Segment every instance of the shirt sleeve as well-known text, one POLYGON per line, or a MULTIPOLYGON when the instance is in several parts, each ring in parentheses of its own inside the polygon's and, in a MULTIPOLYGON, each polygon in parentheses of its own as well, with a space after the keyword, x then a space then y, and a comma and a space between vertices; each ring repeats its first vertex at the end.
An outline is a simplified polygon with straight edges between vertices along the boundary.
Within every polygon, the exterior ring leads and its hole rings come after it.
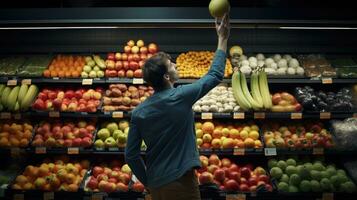
POLYGON ((198 100, 206 94, 221 82, 224 76, 224 72, 226 63, 226 54, 225 52, 221 50, 217 50, 215 54, 215 56, 211 66, 210 69, 207 74, 200 79, 194 83, 186 85, 179 86, 177 89, 178 89, 178 93, 182 98, 183 96, 185 102, 186 102, 191 106, 198 100))
POLYGON ((142 184, 146 185, 147 181, 146 172, 146 167, 144 162, 141 156, 140 155, 141 150, 142 138, 138 128, 138 124, 135 121, 133 117, 130 123, 130 128, 129 130, 127 144, 125 150, 125 160, 131 169, 134 175, 139 179, 142 184))

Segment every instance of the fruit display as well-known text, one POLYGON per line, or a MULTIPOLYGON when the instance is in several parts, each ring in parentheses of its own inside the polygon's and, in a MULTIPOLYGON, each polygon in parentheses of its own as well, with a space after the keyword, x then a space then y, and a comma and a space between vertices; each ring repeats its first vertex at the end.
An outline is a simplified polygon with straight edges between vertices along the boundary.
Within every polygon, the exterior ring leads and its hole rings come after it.
POLYGON ((100 78, 104 77, 105 73, 104 72, 106 68, 105 61, 98 55, 95 55, 91 56, 86 56, 85 59, 85 64, 83 68, 83 70, 80 74, 81 77, 84 78, 100 78))
POLYGON ((215 184, 218 186, 220 190, 227 191, 254 192, 255 192, 261 188, 268 192, 273 190, 270 179, 266 172, 264 168, 259 166, 255 167, 251 164, 239 165, 235 163, 231 160, 227 158, 220 159, 217 155, 213 154, 209 158, 205 156, 200 156, 201 166, 197 173, 200 185, 215 184))
POLYGON ((27 147, 31 140, 33 135, 33 127, 31 124, 24 122, 26 123, 2 123, 1 121, 0 126, 0 147, 23 147, 21 148, 27 147))
POLYGON ((36 110, 45 111, 51 111, 74 112, 96 112, 98 107, 100 106, 102 95, 102 89, 98 87, 99 88, 93 89, 85 89, 83 88, 75 90, 68 88, 64 88, 44 89, 38 94, 37 98, 33 104, 32 103, 32 108, 36 110))
POLYGON ((305 73, 307 77, 335 77, 337 73, 336 74, 336 69, 333 68, 330 63, 324 56, 320 55, 307 55, 305 56, 301 56, 300 55, 299 60, 301 60, 302 65, 305 70, 305 73))
POLYGON ((303 88, 297 86, 295 90, 295 95, 297 99, 306 110, 311 111, 318 111, 322 112, 329 111, 343 111, 352 110, 354 107, 352 103, 352 91, 347 88, 342 88, 337 92, 333 92, 315 91, 312 87, 308 86, 304 86, 303 88))
MULTIPOLYGON (((178 72, 180 78, 200 78, 206 74, 210 68, 211 65, 214 57, 214 52, 206 51, 190 51, 186 53, 182 53, 177 57, 176 61, 176 65, 178 72)), ((233 72, 232 70, 232 66, 229 60, 227 58, 226 65, 224 76, 226 77, 230 77, 230 76, 233 72)))
POLYGON ((132 110, 138 105, 142 102, 148 97, 152 95, 154 92, 153 88, 149 86, 144 86, 142 85, 138 86, 122 84, 110 84, 108 89, 105 92, 103 99, 103 104, 102 108, 104 112, 117 111, 128 111, 132 110))
POLYGON ((289 93, 285 92, 281 92, 283 93, 275 93, 272 97, 272 101, 273 105, 271 109, 272 112, 298 112, 302 111, 302 107, 300 103, 298 103, 298 102, 294 96, 289 93))
POLYGON ((223 123, 207 121, 200 122, 196 122, 195 124, 197 143, 198 147, 204 149, 211 148, 216 149, 237 148, 262 148, 263 146, 260 140, 259 131, 259 127, 255 124, 237 124, 223 123))
POLYGON ((0 111, 6 110, 9 111, 19 112, 20 111, 24 111, 28 110, 38 93, 38 87, 35 85, 31 85, 23 84, 20 86, 7 86, 3 84, 0 84, 0 96, 1 100, 0 105, 0 111))
POLYGON ((90 147, 94 138, 95 126, 94 122, 88 122, 81 120, 76 123, 70 122, 64 122, 58 121, 50 122, 44 121, 40 123, 36 129, 34 138, 32 142, 32 146, 39 147, 90 147))
POLYGON ((102 128, 98 130, 97 135, 96 141, 94 142, 94 146, 97 148, 102 148, 121 147, 125 147, 129 131, 129 122, 126 120, 121 120, 118 122, 111 122, 102 124, 102 128))
POLYGON ((239 106, 238 106, 236 101, 234 98, 232 88, 224 85, 221 85, 214 88, 208 93, 194 104, 193 107, 193 111, 196 112, 201 112, 228 113, 235 112, 239 111, 239 106))
POLYGON ((135 42, 136 41, 131 40, 126 43, 124 47, 124 52, 122 53, 119 52, 115 53, 108 53, 106 63, 105 61, 106 66, 105 77, 134 78, 142 78, 142 67, 144 66, 145 60, 149 58, 153 55, 158 52, 158 46, 154 43, 150 43, 147 47, 142 39, 135 42))
POLYGON ((242 111, 254 110, 256 111, 265 109, 270 110, 272 107, 272 97, 271 99, 266 73, 262 71, 258 71, 254 72, 251 76, 250 85, 251 93, 249 90, 247 84, 246 78, 244 74, 236 70, 233 74, 231 79, 233 94, 234 97, 238 103, 242 111))
POLYGON ((233 59, 232 57, 232 62, 235 66, 239 67, 240 71, 246 75, 250 75, 256 68, 260 67, 264 68, 264 71, 269 75, 278 75, 282 76, 287 75, 292 76, 296 75, 303 76, 304 74, 304 68, 301 67, 299 62, 297 58, 293 58, 292 56, 288 54, 283 55, 278 54, 268 57, 261 53, 260 53, 255 56, 250 56, 249 59, 246 55, 242 55, 238 58, 233 59))
POLYGON ((104 162, 94 166, 91 171, 91 176, 85 181, 85 185, 84 190, 94 192, 104 192, 108 193, 115 192, 129 192, 129 183, 132 178, 132 173, 130 167, 126 164, 122 164, 122 162, 118 160, 113 160, 108 163, 104 162))
POLYGON ((52 56, 46 55, 42 55, 36 56, 38 55, 34 56, 31 56, 27 58, 23 66, 19 69, 18 70, 17 75, 21 77, 40 77, 44 74, 43 73, 48 67, 52 60, 52 56))
POLYGON ((4 57, 0 58, 0 76, 12 76, 16 75, 17 71, 24 63, 26 59, 24 56, 11 56, 7 57, 4 57))
POLYGON ((325 162, 318 159, 311 159, 307 158, 302 160, 298 159, 288 158, 290 159, 270 159, 268 162, 271 177, 276 180, 277 184, 278 191, 283 192, 295 193, 296 192, 339 192, 352 193, 357 191, 356 186, 350 178, 349 178, 344 170, 337 167, 333 164, 328 164, 325 162))
POLYGON ((56 191, 77 192, 82 181, 84 177, 89 169, 90 164, 88 160, 71 160, 65 156, 61 156, 58 158, 52 159, 45 159, 41 164, 33 165, 28 165, 25 169, 22 174, 17 176, 14 182, 11 186, 12 189, 17 190, 31 190, 52 191, 56 191))
POLYGON ((76 78, 80 77, 80 75, 83 69, 85 63, 85 59, 84 56, 63 55, 57 55, 52 61, 47 69, 43 72, 43 76, 49 78, 49 77, 70 78, 76 78))
POLYGON ((264 132, 264 140, 266 147, 287 148, 310 148, 317 147, 326 148, 330 148, 334 147, 334 143, 332 139, 332 135, 330 133, 326 128, 323 123, 315 122, 317 123, 303 123, 305 124, 297 123, 289 123, 282 125, 278 123, 273 122, 268 124, 264 124, 262 128, 264 132))

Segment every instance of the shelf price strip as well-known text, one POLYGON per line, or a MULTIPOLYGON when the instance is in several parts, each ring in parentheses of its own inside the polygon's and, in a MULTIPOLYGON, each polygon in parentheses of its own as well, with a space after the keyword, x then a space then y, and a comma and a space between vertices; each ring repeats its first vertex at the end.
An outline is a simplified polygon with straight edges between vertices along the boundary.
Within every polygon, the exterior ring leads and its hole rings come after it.
POLYGON ((322 84, 332 84, 333 83, 333 79, 331 78, 322 78, 322 84))
POLYGON ((144 79, 142 78, 134 78, 133 80, 133 84, 144 84, 144 79))
POLYGON ((112 112, 112 118, 123 118, 124 114, 122 111, 116 111, 112 112))
POLYGON ((243 112, 234 112, 233 115, 233 119, 245 119, 245 113, 243 112))
POLYGON ((265 156, 276 156, 277 155, 277 151, 276 148, 265 148, 264 151, 265 156))
POLYGON ((49 117, 54 118, 59 118, 60 117, 60 113, 57 111, 50 111, 49 113, 49 117))
POLYGON ((77 147, 70 147, 67 149, 67 153, 72 155, 73 154, 79 154, 79 148, 77 147))
POLYGON ((22 83, 20 84, 31 85, 32 81, 31 79, 24 79, 20 82, 22 83))
POLYGON ((7 82, 7 86, 16 86, 17 84, 17 80, 15 79, 11 79, 13 80, 8 80, 7 82))
POLYGON ((104 194, 98 193, 99 194, 94 194, 91 196, 91 200, 103 200, 104 194))
POLYGON ((201 119, 213 119, 213 113, 201 113, 201 119))
POLYGON ((233 155, 242 156, 246 155, 245 154, 245 149, 243 148, 234 148, 233 151, 233 155))
POLYGON ((93 79, 83 79, 82 81, 82 85, 92 85, 93 83, 93 79))
POLYGON ((302 113, 291 113, 291 119, 302 119, 302 113))
POLYGON ((14 119, 18 120, 21 119, 21 114, 19 113, 17 113, 13 115, 14 119))

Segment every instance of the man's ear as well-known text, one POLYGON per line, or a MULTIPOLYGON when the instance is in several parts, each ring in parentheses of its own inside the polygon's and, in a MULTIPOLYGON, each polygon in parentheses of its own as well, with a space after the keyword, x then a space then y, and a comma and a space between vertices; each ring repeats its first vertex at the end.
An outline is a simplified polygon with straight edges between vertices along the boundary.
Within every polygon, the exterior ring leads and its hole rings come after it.
POLYGON ((164 74, 164 78, 168 81, 170 80, 170 78, 168 74, 164 74))

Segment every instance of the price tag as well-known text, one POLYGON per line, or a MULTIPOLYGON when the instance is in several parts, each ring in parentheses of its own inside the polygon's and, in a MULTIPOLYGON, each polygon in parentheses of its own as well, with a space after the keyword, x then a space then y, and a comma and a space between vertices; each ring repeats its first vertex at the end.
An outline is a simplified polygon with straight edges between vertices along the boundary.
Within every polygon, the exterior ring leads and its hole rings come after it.
POLYGON ((35 153, 38 154, 46 154, 46 147, 36 147, 35 149, 35 153))
POLYGON ((263 112, 256 112, 258 113, 254 113, 254 119, 265 119, 265 113, 263 112))
POLYGON ((302 119, 302 113, 291 113, 291 119, 302 119))
POLYGON ((10 119, 11 117, 11 113, 7 112, 3 112, 0 114, 0 118, 3 119, 10 119))
POLYGON ((151 194, 145 194, 145 200, 152 200, 152 198, 151 194))
POLYGON ((333 200, 334 198, 334 194, 332 193, 323 193, 322 196, 322 200, 333 200))
POLYGON ((91 200, 103 200, 103 194, 94 194, 91 196, 91 200))
POLYGON ((265 148, 264 150, 265 156, 276 156, 277 154, 277 152, 276 148, 265 148))
POLYGON ((324 149, 322 148, 313 148, 313 155, 323 155, 324 153, 324 149))
POLYGON ((116 147, 111 147, 107 149, 110 151, 118 151, 120 150, 116 147))
POLYGON ((322 78, 322 84, 332 84, 333 82, 332 78, 322 78))
POLYGON ((114 111, 112 114, 112 118, 123 118, 123 114, 124 115, 122 111, 114 111))
POLYGON ((144 79, 142 78, 134 78, 133 80, 133 84, 144 84, 144 79))
POLYGON ((320 119, 330 119, 331 117, 331 113, 329 112, 321 112, 320 115, 320 119))
POLYGON ((245 113, 244 112, 236 113, 237 112, 233 113, 233 119, 245 119, 245 113))
POLYGON ((19 113, 15 113, 17 114, 13 114, 14 119, 18 120, 21 119, 21 114, 19 113))
POLYGON ((32 80, 30 79, 24 79, 20 82, 22 83, 20 84, 31 85, 32 80))
POLYGON ((226 200, 246 200, 246 195, 244 194, 227 194, 226 196, 226 200))
POLYGON ((46 200, 54 200, 54 193, 52 192, 45 192, 43 195, 43 199, 46 200))
POLYGON ((79 148, 77 147, 70 147, 67 149, 67 153, 70 154, 79 154, 79 148))
POLYGON ((93 83, 93 79, 83 79, 82 81, 82 85, 92 85, 93 83))
POLYGON ((201 113, 201 119, 213 119, 213 113, 201 113))
POLYGON ((57 111, 50 111, 49 113, 49 117, 54 118, 59 118, 60 117, 60 113, 57 111))
POLYGON ((14 200, 24 200, 24 194, 14 194, 13 199, 14 200))
POLYGON ((11 79, 13 80, 8 80, 7 83, 8 86, 16 86, 17 84, 17 80, 15 79, 11 79))
POLYGON ((14 158, 15 157, 20 155, 20 148, 14 147, 16 148, 11 148, 10 151, 11 149, 11 154, 14 158))
POLYGON ((233 153, 233 155, 245 155, 245 149, 243 148, 234 148, 233 153))

